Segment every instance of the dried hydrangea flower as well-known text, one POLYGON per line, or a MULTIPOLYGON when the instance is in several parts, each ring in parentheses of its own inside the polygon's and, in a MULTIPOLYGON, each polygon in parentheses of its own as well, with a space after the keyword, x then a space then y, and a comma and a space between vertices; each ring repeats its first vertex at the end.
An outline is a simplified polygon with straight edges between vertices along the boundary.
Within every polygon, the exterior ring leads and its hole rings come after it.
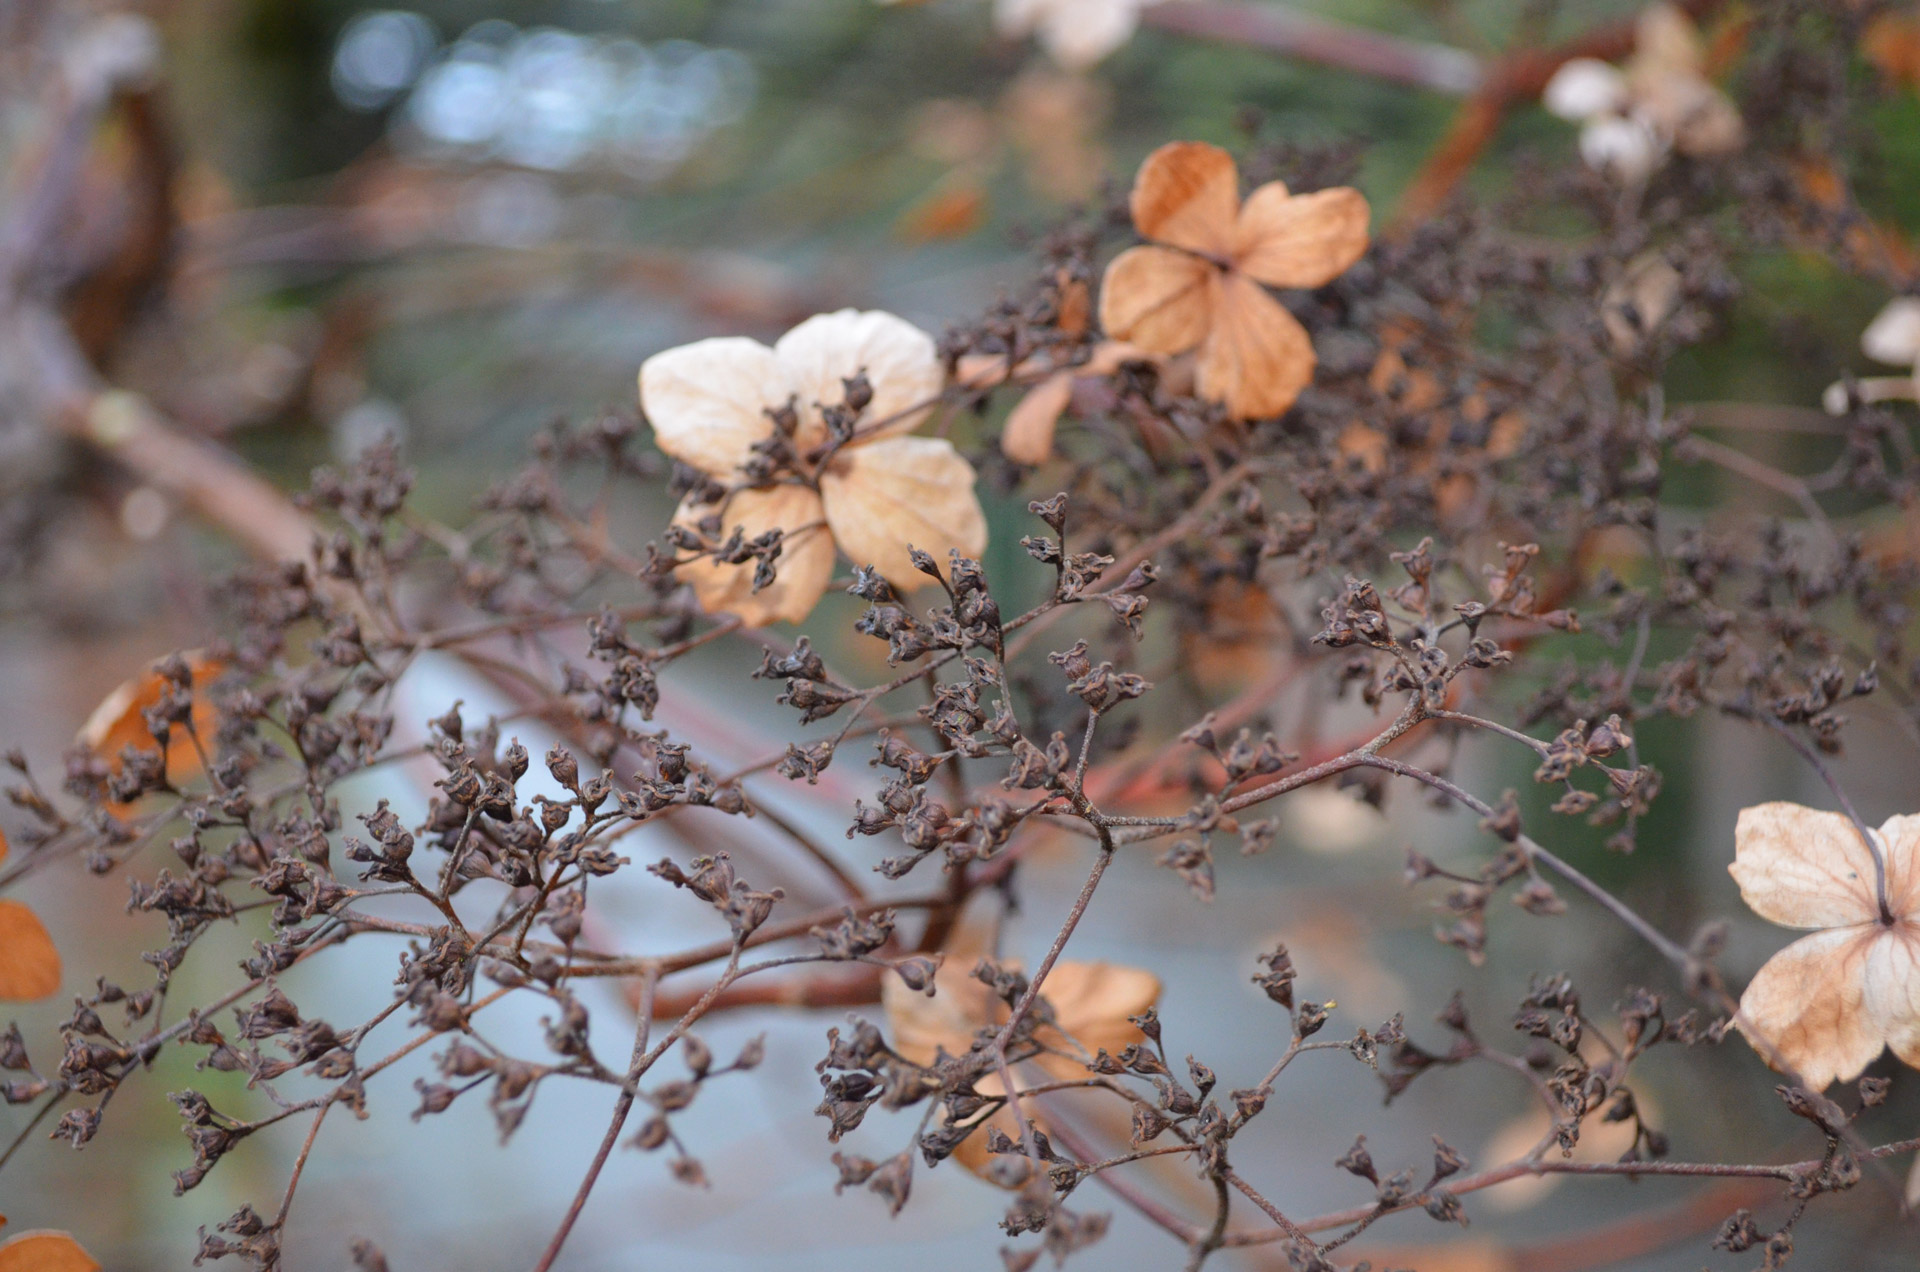
POLYGON ((1198 347, 1197 391, 1239 419, 1276 415, 1286 410, 1311 380, 1317 360, 1309 334, 1262 286, 1309 288, 1323 286, 1355 263, 1368 247, 1369 205, 1358 191, 1342 186, 1295 197, 1277 180, 1257 188, 1242 204, 1235 162, 1225 150, 1203 143, 1177 142, 1159 148, 1142 164, 1130 197, 1135 228, 1151 243, 1122 252, 1106 269, 1099 315, 1107 334, 1155 353, 1176 355, 1198 347))
POLYGON ((1831 384, 1823 393, 1823 404, 1830 414, 1845 415, 1855 399, 1866 402, 1897 400, 1915 400, 1920 397, 1920 297, 1900 296, 1888 302, 1863 331, 1860 342, 1861 351, 1876 362, 1909 369, 1909 374, 1901 376, 1871 377, 1857 381, 1850 387, 1844 383, 1831 384))
MULTIPOLYGON (((856 564, 874 566, 897 587, 910 590, 933 582, 910 564, 910 546, 944 559, 951 550, 976 558, 986 546, 986 523, 974 488, 975 470, 946 440, 906 436, 924 419, 945 378, 931 337, 893 314, 847 310, 811 317, 781 337, 772 348, 745 337, 712 337, 647 358, 639 373, 640 400, 662 451, 732 488, 721 511, 723 537, 739 526, 748 540, 777 528, 783 535, 777 575, 770 585, 754 590, 754 566, 697 558, 678 567, 707 611, 733 613, 749 624, 804 620, 825 591, 832 572, 835 544, 856 564), (759 445, 775 437, 775 415, 792 410, 790 445, 797 471, 758 485, 745 471, 759 445), (851 438, 834 445, 826 413, 846 406, 850 382, 863 377, 871 395, 854 418, 851 438)), ((693 526, 712 511, 695 492, 675 511, 675 525, 693 526)))
POLYGON ((1572 58, 1558 69, 1543 91, 1542 103, 1555 115, 1583 124, 1579 148, 1587 164, 1630 185, 1646 180, 1672 150, 1696 158, 1732 153, 1745 143, 1744 125, 1735 104, 1705 75, 1705 52, 1698 30, 1684 12, 1665 2, 1644 9, 1636 26, 1636 51, 1622 69, 1593 58, 1572 58))
POLYGON ((1764 1041, 1816 1091, 1857 1076, 1889 1046, 1906 1063, 1920 1068, 1920 816, 1895 816, 1873 833, 1885 863, 1887 908, 1883 914, 1878 893, 1879 867, 1852 822, 1844 815, 1773 801, 1742 810, 1736 824, 1736 859, 1729 867, 1747 904, 1762 917, 1783 926, 1816 930, 1773 956, 1756 974, 1741 1000, 1741 1028, 1764 1041))

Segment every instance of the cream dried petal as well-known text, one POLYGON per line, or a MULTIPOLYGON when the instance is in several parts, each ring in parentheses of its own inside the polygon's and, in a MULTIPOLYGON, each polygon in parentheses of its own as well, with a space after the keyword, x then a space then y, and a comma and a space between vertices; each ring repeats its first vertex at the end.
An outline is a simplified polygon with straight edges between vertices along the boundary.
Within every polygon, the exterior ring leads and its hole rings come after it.
MULTIPOLYGON (((744 489, 731 494, 720 516, 722 540, 738 525, 749 540, 777 527, 785 532, 773 582, 757 592, 753 590, 754 563, 729 564, 702 557, 677 566, 675 575, 691 585, 703 609, 711 613, 731 613, 753 627, 779 620, 799 623, 807 617, 827 588, 834 564, 834 552, 820 496, 808 488, 782 484, 765 490, 744 489)), ((689 496, 675 513, 674 524, 691 526, 712 512, 711 505, 697 504, 689 496)))
POLYGON ((1081 71, 1088 70, 1127 43, 1137 29, 1140 0, 1050 0, 1038 20, 1037 38, 1054 62, 1066 70, 1081 71))
POLYGON ((1552 113, 1562 118, 1577 122, 1623 110, 1628 97, 1626 77, 1612 64, 1593 58, 1575 58, 1563 63, 1548 82, 1542 94, 1542 104, 1552 113))
POLYGON ((1889 902, 1894 915, 1920 920, 1920 815, 1901 815, 1888 818, 1878 830, 1887 869, 1889 902))
POLYGON ((766 411, 784 404, 792 391, 772 349, 745 337, 715 337, 670 349, 646 359, 639 372, 639 399, 662 452, 716 478, 732 476, 751 458, 753 444, 769 436, 774 426, 766 411))
POLYGON ((1787 802, 1769 802, 1741 810, 1736 823, 1736 859, 1728 868, 1740 887, 1743 899, 1759 916, 1784 926, 1799 928, 1829 928, 1869 922, 1878 916, 1874 860, 1851 821, 1842 814, 1817 810, 1787 802))
POLYGON ((1920 1069, 1920 922, 1908 919, 1878 930, 1865 959, 1865 1009, 1874 1027, 1903 1062, 1920 1069))
POLYGON ((1055 373, 1029 391, 1009 413, 1001 434, 1001 449, 1008 459, 1020 464, 1035 465, 1043 463, 1052 455, 1054 438, 1059 418, 1071 401, 1074 373, 1069 370, 1055 373))
POLYGON ((802 454, 826 441, 826 430, 820 407, 844 402, 846 381, 864 373, 872 390, 872 399, 855 425, 861 438, 908 433, 922 421, 944 385, 944 372, 932 337, 905 320, 884 311, 857 311, 850 308, 806 319, 780 338, 773 351, 798 400, 801 424, 795 442, 802 454))
POLYGON ((1688 15, 1673 4, 1664 2, 1654 4, 1643 10, 1636 21, 1635 67, 1657 68, 1672 73, 1701 74, 1705 64, 1705 51, 1698 27, 1688 15))
POLYGON ((1235 263, 1241 271, 1262 282, 1279 287, 1312 288, 1323 286, 1352 266, 1367 251, 1370 210, 1365 197, 1350 187, 1331 188, 1304 195, 1290 195, 1282 184, 1274 181, 1255 190, 1241 210, 1236 231, 1235 263))
POLYGON ((1861 347, 1866 356, 1878 362, 1898 366, 1913 366, 1920 363, 1920 297, 1900 296, 1889 302, 1870 323, 1861 336, 1861 347))
POLYGON ((985 548, 987 533, 985 518, 974 488, 975 474, 971 465, 944 439, 897 437, 847 447, 821 476, 821 494, 835 541, 856 566, 872 566, 897 587, 911 591, 934 582, 912 566, 909 546, 928 552, 944 569, 950 550, 976 559, 985 548))
POLYGON ((1205 338, 1212 320, 1211 280, 1220 271, 1208 262, 1180 251, 1149 245, 1129 249, 1110 262, 1103 279, 1100 298, 1100 320, 1106 335, 1157 354, 1174 355, 1192 348, 1205 338))
POLYGON ((1196 388, 1201 396, 1224 404, 1229 414, 1242 419, 1279 415, 1290 407, 1312 378, 1317 360, 1309 335, 1296 319, 1252 280, 1235 272, 1214 279, 1214 323, 1201 351, 1196 388))
POLYGON ((1866 966, 1877 928, 1855 926, 1819 932, 1800 939, 1774 955, 1754 977, 1741 999, 1739 1024, 1761 1055, 1774 1065, 1774 1057, 1754 1039, 1756 1034, 1817 1093, 1836 1080, 1852 1080, 1881 1053, 1886 1039, 1866 1005, 1866 966))
POLYGON ((1131 193, 1130 205, 1135 227, 1146 238, 1224 259, 1231 254, 1239 205, 1237 168, 1230 154, 1217 146, 1195 142, 1173 142, 1156 149, 1142 164, 1131 193))

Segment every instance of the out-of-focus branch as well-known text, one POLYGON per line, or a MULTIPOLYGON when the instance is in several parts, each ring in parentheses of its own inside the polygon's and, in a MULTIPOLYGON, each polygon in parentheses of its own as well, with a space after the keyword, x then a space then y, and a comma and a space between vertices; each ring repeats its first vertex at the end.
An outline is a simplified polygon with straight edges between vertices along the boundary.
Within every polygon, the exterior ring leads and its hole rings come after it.
POLYGON ((1303 13, 1282 5, 1193 1, 1152 6, 1142 13, 1143 24, 1172 33, 1232 43, 1449 94, 1464 95, 1480 88, 1486 75, 1480 61, 1470 53, 1448 46, 1410 40, 1369 29, 1303 13))

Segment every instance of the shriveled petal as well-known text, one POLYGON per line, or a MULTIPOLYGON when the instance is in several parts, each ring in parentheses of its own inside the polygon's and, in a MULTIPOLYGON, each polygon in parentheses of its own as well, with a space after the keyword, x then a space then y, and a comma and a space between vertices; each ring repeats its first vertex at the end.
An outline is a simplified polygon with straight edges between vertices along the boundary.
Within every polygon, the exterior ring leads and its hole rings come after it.
MULTIPOLYGON (((1817 1093, 1836 1080, 1851 1080, 1880 1054, 1886 1038, 1866 1004, 1867 962, 1879 928, 1853 927, 1819 932, 1800 939, 1773 956, 1754 977, 1741 999, 1741 1027, 1752 1042, 1758 1034, 1817 1093)), ((1766 1048, 1756 1042, 1756 1050, 1773 1064, 1766 1048)))
POLYGON ((1877 916, 1876 873, 1872 857, 1850 820, 1842 814, 1817 810, 1786 802, 1769 802, 1741 810, 1736 823, 1736 859, 1728 868, 1740 887, 1743 899, 1761 917, 1790 928, 1828 928, 1870 922, 1877 916))
POLYGON ((1920 362, 1920 297, 1902 296, 1891 301, 1877 314, 1861 336, 1861 350, 1874 361, 1897 366, 1912 366, 1920 362))
POLYGON ((1110 262, 1103 279, 1100 298, 1100 321, 1107 335, 1157 354, 1174 355, 1192 348, 1205 338, 1212 320, 1211 278, 1221 271, 1206 261, 1183 252, 1149 245, 1131 248, 1110 262))
POLYGON ((1865 1007, 1870 1021, 1903 1062, 1920 1069, 1920 923, 1909 920, 1878 930, 1865 959, 1865 1007))
POLYGON ((1237 168, 1230 154, 1217 146, 1195 142, 1173 142, 1156 149, 1141 166, 1131 193, 1130 205, 1135 227, 1145 238, 1222 258, 1231 253, 1239 202, 1237 168))
POLYGON ((22 1231, 0 1243, 0 1272, 100 1272, 100 1266, 68 1233, 52 1230, 22 1231))
POLYGON ((795 443, 802 454, 823 442, 827 434, 820 407, 845 401, 845 382, 864 372, 874 396, 855 425, 861 437, 879 437, 908 433, 924 419, 931 403, 943 388, 944 372, 932 337, 904 319, 882 311, 857 311, 849 308, 808 318, 779 338, 774 350, 785 377, 799 397, 800 427, 795 443))
POLYGON ((0 899, 0 1001, 31 1001, 48 997, 58 990, 61 980, 61 959, 45 927, 31 909, 17 901, 0 899))
POLYGON ((1162 987, 1158 978, 1146 970, 1103 962, 1060 962, 1054 966, 1042 986, 1042 995, 1052 1007, 1058 1027, 1091 1054, 1102 1048, 1115 1052, 1142 1039, 1141 1031, 1127 1019, 1155 1005, 1162 987))
POLYGON ((1215 280, 1214 324, 1201 350, 1197 386, 1200 396, 1223 403, 1231 416, 1244 419, 1277 415, 1289 408, 1312 378, 1317 359, 1309 336, 1299 322, 1252 280, 1233 272, 1215 280))
MULTIPOLYGON (((724 506, 720 537, 724 540, 738 525, 749 540, 777 527, 785 532, 773 583, 757 592, 753 591, 754 564, 722 564, 704 556, 680 565, 674 573, 693 587, 701 606, 710 613, 732 613, 752 627, 778 620, 803 622, 825 591, 833 570, 834 552, 820 496, 803 486, 783 485, 764 490, 746 489, 735 492, 724 506)), ((695 504, 689 497, 675 513, 674 524, 692 526, 712 511, 711 505, 695 504)))
POLYGON ((934 581, 912 567, 908 546, 930 553, 944 569, 950 549, 976 559, 985 548, 988 527, 974 488, 975 472, 945 439, 898 437, 850 446, 840 453, 821 478, 821 494, 836 543, 856 566, 873 566, 895 586, 911 591, 934 581))
POLYGON ((1071 401, 1073 372, 1069 370, 1055 373, 1029 391, 1008 415, 1001 437, 1001 448, 1006 457, 1017 463, 1035 465, 1045 462, 1051 456, 1057 421, 1071 401))
POLYGON ((1352 266, 1367 249, 1370 208, 1364 196, 1350 187, 1331 188, 1300 196, 1290 195, 1282 184, 1274 181, 1255 190, 1242 208, 1236 230, 1235 264, 1243 273, 1276 287, 1320 288, 1352 266))
POLYGON ((766 411, 784 405, 793 390, 770 348, 745 337, 716 337, 667 350, 646 359, 638 373, 641 406, 654 430, 657 446, 668 455, 715 477, 732 476, 751 456, 751 446, 767 437, 774 427, 766 411))

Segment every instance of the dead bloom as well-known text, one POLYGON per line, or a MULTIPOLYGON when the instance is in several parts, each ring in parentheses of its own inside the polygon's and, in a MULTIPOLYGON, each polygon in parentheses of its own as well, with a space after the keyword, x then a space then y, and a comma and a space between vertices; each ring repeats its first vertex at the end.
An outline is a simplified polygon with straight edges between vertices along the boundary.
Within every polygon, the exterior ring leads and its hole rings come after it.
POLYGON ((782 532, 776 578, 756 591, 752 560, 737 564, 701 556, 678 567, 707 611, 733 613, 751 625, 804 619, 827 588, 837 546, 857 565, 874 567, 898 588, 913 589, 933 582, 911 566, 910 546, 944 561, 950 550, 977 557, 986 544, 986 527, 971 465, 945 440, 904 436, 920 423, 943 386, 943 371, 931 337, 895 315, 849 310, 808 318, 770 347, 740 336, 707 339, 659 353, 644 362, 639 377, 641 403, 662 450, 730 488, 717 506, 690 494, 675 513, 674 524, 691 528, 716 518, 722 542, 738 527, 748 542, 773 530, 782 532), (769 476, 748 471, 777 452, 785 459, 769 476))
POLYGON ((1743 809, 1736 824, 1736 859, 1729 867, 1748 905, 1761 916, 1784 926, 1817 930, 1774 955, 1755 976, 1741 1000, 1742 1030, 1766 1040, 1814 1091, 1856 1077, 1888 1046, 1906 1063, 1920 1068, 1920 816, 1893 816, 1874 833, 1885 863, 1889 917, 1880 911, 1875 860, 1848 817, 1781 801, 1743 809))
MULTIPOLYGON (((61 978, 61 960, 47 930, 33 911, 23 904, 9 899, 0 899, 0 1001, 29 1001, 49 997, 59 989, 61 978)), ((0 834, 0 861, 4 861, 9 849, 4 834, 0 834)))
POLYGON ((1225 150, 1204 143, 1180 142, 1160 147, 1141 166, 1130 199, 1135 228, 1152 243, 1126 250, 1108 266, 1102 287, 1100 319, 1109 336, 1167 356, 1199 348, 1197 384, 1200 395, 1223 404, 1234 418, 1270 417, 1286 410, 1312 378, 1317 359, 1307 331, 1262 286, 1313 288, 1325 285, 1356 262, 1368 246, 1369 204, 1356 190, 1342 186, 1295 197, 1279 181, 1260 186, 1242 204, 1235 162, 1225 150))
POLYGON ((0 1243, 0 1272, 100 1272, 100 1265, 67 1233, 51 1230, 34 1230, 21 1232, 0 1243))

